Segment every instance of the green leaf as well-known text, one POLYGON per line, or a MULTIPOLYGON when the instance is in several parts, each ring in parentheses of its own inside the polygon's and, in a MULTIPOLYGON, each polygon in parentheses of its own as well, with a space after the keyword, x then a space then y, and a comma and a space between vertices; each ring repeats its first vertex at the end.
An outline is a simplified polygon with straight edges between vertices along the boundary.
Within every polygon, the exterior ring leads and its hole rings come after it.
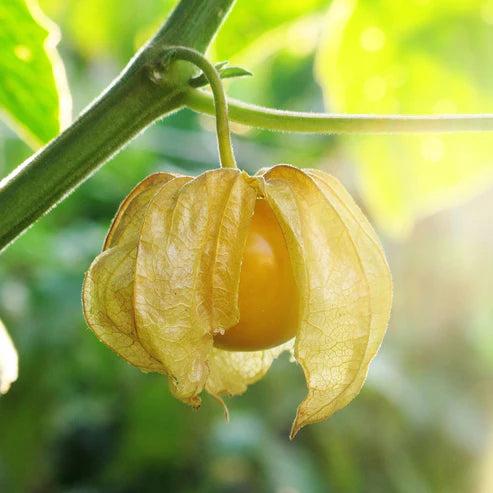
POLYGON ((11 383, 17 379, 18 371, 18 357, 14 346, 1 320, 0 321, 0 394, 4 394, 9 390, 11 383))
POLYGON ((236 66, 231 66, 226 68, 225 68, 220 71, 220 75, 222 79, 231 78, 250 76, 254 76, 252 72, 242 67, 236 66))
POLYGON ((63 126, 69 123, 70 118, 71 104, 63 65, 55 48, 59 38, 59 32, 57 26, 47 19, 34 1, 10 0, 0 4, 0 45, 2 49, 0 56, 0 109, 7 121, 26 142, 34 148, 38 147, 58 134, 63 126))
POLYGON ((82 56, 92 60, 96 58, 106 64, 111 60, 117 60, 118 64, 126 64, 131 56, 153 35, 177 2, 177 0, 144 1, 137 3, 133 0, 40 0, 41 4, 46 12, 56 21, 64 27, 64 38, 68 40, 82 56))
MULTIPOLYGON (((237 66, 233 66, 222 68, 229 62, 220 62, 214 65, 219 73, 221 79, 235 78, 248 76, 252 76, 254 74, 252 72, 244 68, 237 66)), ((205 86, 209 83, 205 75, 206 74, 201 73, 200 75, 190 80, 190 86, 197 88, 205 86)))
MULTIPOLYGON (((203 87, 207 85, 208 81, 204 73, 202 72, 197 76, 193 78, 189 81, 190 86, 196 88, 203 87)), ((226 67, 229 62, 227 61, 221 61, 214 64, 215 69, 220 73, 224 67, 226 67)))
MULTIPOLYGON (((335 0, 330 8, 326 37, 318 53, 316 73, 323 89, 328 110, 338 112, 385 114, 395 113, 410 114, 484 113, 493 111, 493 9, 487 10, 482 0, 447 0, 400 2, 389 0, 335 0)), ((375 218, 389 232, 400 235, 409 231, 416 219, 463 200, 484 187, 493 180, 493 158, 491 154, 491 134, 454 134, 450 135, 387 136, 348 137, 340 140, 358 167, 362 194, 375 218)))

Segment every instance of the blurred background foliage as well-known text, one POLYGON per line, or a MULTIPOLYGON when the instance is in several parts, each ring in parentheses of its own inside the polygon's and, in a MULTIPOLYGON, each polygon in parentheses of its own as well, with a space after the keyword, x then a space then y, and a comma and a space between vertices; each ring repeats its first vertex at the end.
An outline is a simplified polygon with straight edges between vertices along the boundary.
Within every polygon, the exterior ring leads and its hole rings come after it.
MULTIPOLYGON (((328 27, 317 58, 316 73, 324 92, 327 108, 337 112, 424 114, 463 113, 493 113, 493 2, 482 0, 415 0, 405 3, 388 0, 334 0, 329 10, 328 27)), ((370 136, 356 141, 351 138, 341 139, 341 145, 353 159, 358 169, 361 192, 376 220, 391 233, 402 235, 408 233, 416 218, 470 196, 493 179, 493 158, 491 154, 491 134, 454 135, 370 136)))
MULTIPOLYGON (((20 378, 0 401, 0 492, 277 492, 493 492, 493 310, 491 300, 493 249, 490 135, 339 137, 277 134, 235 126, 235 146, 240 166, 249 171, 281 162, 324 169, 336 175, 350 189, 382 234, 395 282, 395 301, 390 328, 359 398, 327 421, 304 429, 292 444, 287 438, 295 410, 305 393, 302 372, 284 356, 276 362, 265 378, 243 396, 228 400, 232 421, 226 426, 221 408, 207 396, 201 410, 196 413, 171 397, 161 376, 141 374, 105 348, 87 328, 81 315, 80 290, 84 273, 101 248, 106 229, 122 198, 144 176, 158 170, 197 174, 218 165, 212 119, 184 110, 154 125, 7 250, 0 258, 0 314, 20 351, 20 378)), ((228 93, 247 101, 294 110, 405 113, 493 112, 493 2, 474 0, 392 2, 388 0, 239 1, 209 52, 214 60, 228 59, 254 71, 255 77, 228 83, 228 93)), ((59 25, 63 39, 59 46, 77 114, 107 85, 173 6, 173 1, 40 0, 41 7, 59 25)), ((4 176, 33 151, 5 125, 0 124, 0 173, 4 176)))
POLYGON ((61 127, 70 122, 71 104, 63 64, 59 57, 55 47, 59 39, 59 30, 42 12, 36 4, 31 3, 30 8, 24 0, 13 0, 9 2, 0 4, 0 46, 2 46, 2 55, 0 59, 0 107, 2 115, 33 148, 38 147, 58 134, 61 127))

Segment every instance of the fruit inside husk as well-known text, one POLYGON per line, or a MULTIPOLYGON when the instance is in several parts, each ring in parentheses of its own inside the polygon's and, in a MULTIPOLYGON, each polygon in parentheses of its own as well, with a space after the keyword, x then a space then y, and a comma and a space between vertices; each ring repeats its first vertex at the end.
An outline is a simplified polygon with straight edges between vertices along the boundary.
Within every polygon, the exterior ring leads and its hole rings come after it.
POLYGON ((264 349, 280 345, 296 335, 298 323, 298 294, 284 237, 274 213, 265 200, 257 199, 242 261, 238 301, 240 314, 239 323, 222 334, 214 336, 214 345, 221 349, 237 351, 248 351, 264 349))

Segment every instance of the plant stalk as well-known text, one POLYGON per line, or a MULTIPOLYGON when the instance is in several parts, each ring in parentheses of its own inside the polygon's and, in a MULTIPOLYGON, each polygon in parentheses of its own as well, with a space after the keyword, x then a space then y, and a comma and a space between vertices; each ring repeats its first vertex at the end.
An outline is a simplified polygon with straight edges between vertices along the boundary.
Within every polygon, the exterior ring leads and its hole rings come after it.
MULTIPOLYGON (((276 131, 328 134, 405 134, 428 133, 473 132, 493 132, 493 114, 456 115, 431 115, 427 116, 417 115, 366 115, 293 112, 274 109, 248 104, 228 97, 229 118, 234 122, 258 128, 276 131)), ((200 90, 192 90, 187 93, 185 103, 190 109, 210 115, 214 115, 213 97, 208 93, 200 90)))
POLYGON ((216 127, 219 152, 221 167, 228 168, 237 168, 234 155, 229 126, 228 107, 226 96, 221 78, 215 66, 211 63, 200 53, 195 50, 186 47, 179 46, 175 47, 169 47, 164 55, 171 60, 181 60, 189 62, 201 69, 212 89, 213 97, 214 112, 216 119, 216 127))
POLYGON ((129 63, 122 73, 82 114, 69 128, 26 161, 0 182, 0 252, 42 215, 51 209, 85 180, 141 131, 158 118, 177 110, 182 106, 192 69, 172 70, 167 84, 157 84, 151 76, 152 68, 160 64, 163 51, 170 45, 187 46, 201 52, 205 51, 236 0, 181 0, 159 31, 137 54, 129 63))

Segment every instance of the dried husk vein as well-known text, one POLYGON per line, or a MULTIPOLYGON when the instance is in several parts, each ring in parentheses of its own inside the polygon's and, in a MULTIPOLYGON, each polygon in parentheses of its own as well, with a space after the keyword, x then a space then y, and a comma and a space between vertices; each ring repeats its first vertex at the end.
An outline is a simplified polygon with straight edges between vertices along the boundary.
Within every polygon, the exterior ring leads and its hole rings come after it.
POLYGON ((368 221, 350 195, 335 178, 318 170, 304 170, 308 175, 312 176, 347 228, 364 271, 368 283, 370 298, 370 313, 371 317, 368 340, 365 353, 355 378, 346 390, 339 403, 339 408, 345 406, 360 390, 366 378, 370 361, 375 355, 379 348, 385 333, 390 313, 392 298, 392 287, 390 271, 381 246, 376 235, 368 221))
POLYGON ((137 262, 135 297, 138 334, 149 351, 163 363, 173 377, 170 383, 173 393, 182 400, 197 407, 200 403, 199 394, 204 387, 209 372, 208 359, 212 349, 214 331, 227 329, 238 321, 237 297, 226 298, 222 293, 234 293, 238 291, 239 273, 237 262, 238 249, 245 243, 256 194, 238 171, 225 169, 205 173, 183 187, 173 202, 162 204, 161 196, 167 187, 155 196, 149 207, 140 238, 137 262), (219 269, 213 267, 218 261, 225 266, 219 269), (160 228, 158 221, 169 226, 160 228))
POLYGON ((349 230, 366 274, 371 292, 371 313, 372 323, 366 361, 367 359, 368 363, 378 350, 385 332, 390 314, 392 299, 392 283, 390 270, 381 245, 376 234, 367 219, 349 194, 335 178, 318 170, 307 170, 308 174, 314 176, 319 185, 326 194, 330 196, 331 201, 349 230))
POLYGON ((98 338, 124 359, 145 372, 155 371, 165 373, 164 367, 143 348, 136 334, 133 309, 133 285, 137 244, 146 209, 152 197, 164 184, 173 179, 174 175, 163 173, 157 173, 146 178, 135 187, 119 208, 105 241, 105 250, 95 259, 86 275, 83 288, 83 303, 84 313, 89 326, 96 334, 98 338))
POLYGON ((103 246, 103 251, 122 243, 137 241, 146 211, 149 203, 155 193, 168 182, 181 175, 159 172, 150 175, 135 186, 119 207, 110 227, 103 246))
MULTIPOLYGON (((174 230, 179 220, 175 218, 179 213, 178 201, 189 183, 184 180, 177 179, 170 182, 153 197, 145 216, 138 245, 134 289, 134 310, 137 333, 139 338, 146 350, 162 363, 170 375, 170 390, 180 398, 179 379, 184 366, 188 365, 187 352, 191 354, 196 348, 187 346, 186 341, 182 341, 187 325, 186 317, 176 315, 178 310, 183 311, 182 301, 176 295, 183 288, 180 283, 180 264, 187 282, 193 281, 189 288, 185 308, 192 318, 197 310, 195 306, 188 306, 195 298, 190 292, 193 286, 195 272, 190 270, 189 259, 194 260, 192 246, 186 244, 186 236, 182 239, 174 230), (178 242, 183 242, 183 255, 185 259, 180 261, 178 242), (172 264, 178 262, 178 266, 172 264)), ((184 392, 186 402, 194 406, 200 405, 187 387, 184 392)), ((194 381, 195 387, 200 386, 200 377, 194 381)), ((190 332, 190 340, 197 335, 190 332)), ((189 372, 195 370, 190 363, 189 372)), ((189 324, 197 322, 193 318, 189 324)))
POLYGON ((217 396, 221 394, 231 395, 239 395, 245 392, 248 385, 255 383, 259 380, 266 374, 272 363, 282 352, 292 350, 294 343, 293 339, 281 345, 273 348, 260 351, 234 352, 213 348, 209 361, 210 373, 206 385, 206 390, 212 395, 217 396))
MULTIPOLYGON (((214 287, 213 306, 216 315, 224 310, 229 314, 221 329, 226 330, 239 321, 239 313, 237 304, 230 301, 237 300, 242 259, 251 220, 257 197, 258 179, 252 179, 243 173, 237 177, 228 199, 228 205, 223 213, 219 230, 216 254, 213 266, 214 287), (231 290, 224 289, 227 285, 231 290), (233 214, 233 219, 228 215, 233 214), (222 261, 226 258, 227 262, 222 261)), ((233 395, 243 394, 248 385, 257 381, 263 377, 276 357, 281 353, 293 346, 293 340, 281 346, 263 351, 233 352, 213 347, 209 359, 209 376, 206 383, 206 390, 217 398, 220 394, 233 395)), ((216 318, 215 329, 221 328, 220 322, 216 318)))
POLYGON ((301 299, 300 314, 301 318, 295 346, 295 357, 303 368, 308 389, 308 395, 300 405, 292 432, 292 437, 303 426, 326 418, 354 397, 349 390, 360 369, 366 350, 370 326, 370 307, 368 282, 357 251, 345 224, 312 178, 296 168, 288 166, 278 166, 264 173, 266 197, 273 208, 284 232, 295 272, 301 299))
POLYGON ((305 173, 313 177, 320 186, 321 181, 338 200, 343 208, 344 207, 363 230, 373 241, 377 246, 381 256, 386 263, 385 258, 379 239, 368 220, 347 190, 343 186, 335 177, 317 169, 304 169, 305 173))
POLYGON ((145 372, 166 372, 161 363, 150 355, 141 345, 136 334, 134 320, 132 301, 136 246, 129 244, 121 246, 112 248, 99 255, 92 264, 85 278, 83 290, 83 304, 85 317, 89 326, 95 333, 99 339, 125 360, 145 372))
POLYGON ((220 333, 229 329, 239 321, 240 315, 238 304, 239 287, 242 259, 258 192, 248 182, 248 176, 243 173, 238 173, 230 188, 226 203, 220 217, 214 255, 211 257, 212 283, 211 310, 213 314, 213 333, 220 333))

